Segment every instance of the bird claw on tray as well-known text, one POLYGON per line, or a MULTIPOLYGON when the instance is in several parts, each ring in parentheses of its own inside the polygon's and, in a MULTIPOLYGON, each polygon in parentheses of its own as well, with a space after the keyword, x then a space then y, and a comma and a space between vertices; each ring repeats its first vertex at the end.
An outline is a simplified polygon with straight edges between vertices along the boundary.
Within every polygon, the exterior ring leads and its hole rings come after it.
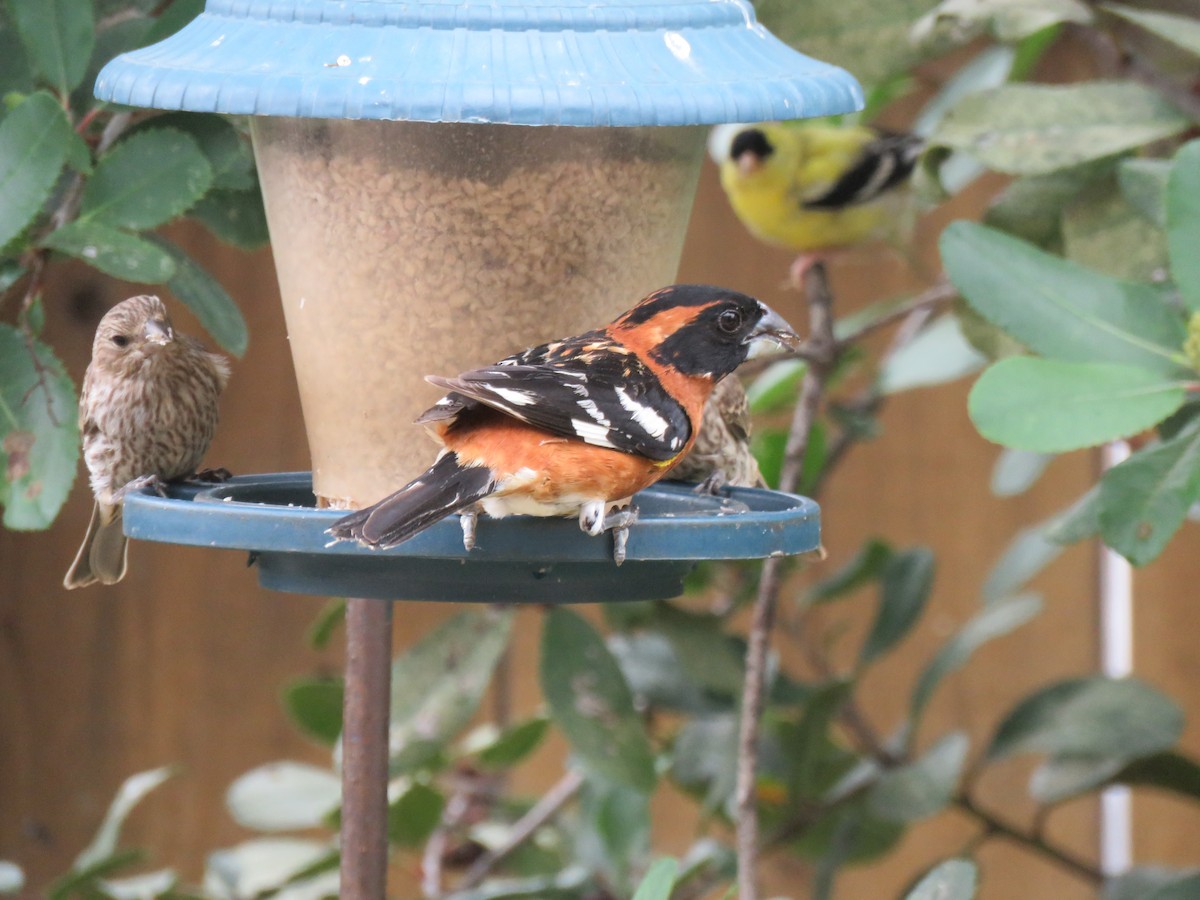
POLYGON ((151 488, 159 497, 167 497, 166 482, 154 473, 133 479, 127 483, 113 494, 113 503, 121 503, 129 493, 139 491, 147 487, 151 488))
POLYGON ((474 549, 476 542, 476 532, 478 516, 478 512, 473 510, 466 512, 460 513, 460 524, 462 531, 464 550, 468 552, 474 549))
POLYGON ((626 550, 629 534, 629 527, 638 520, 638 510, 633 505, 611 512, 603 519, 603 530, 613 532, 613 561, 619 567, 626 559, 626 550))
POLYGON ((218 484, 226 482, 234 476, 228 469, 222 467, 203 469, 184 479, 185 483, 206 484, 218 484))
POLYGON ((693 488, 694 493, 701 495, 713 496, 717 496, 721 495, 723 488, 728 484, 728 478, 724 471, 715 468, 707 477, 693 488))

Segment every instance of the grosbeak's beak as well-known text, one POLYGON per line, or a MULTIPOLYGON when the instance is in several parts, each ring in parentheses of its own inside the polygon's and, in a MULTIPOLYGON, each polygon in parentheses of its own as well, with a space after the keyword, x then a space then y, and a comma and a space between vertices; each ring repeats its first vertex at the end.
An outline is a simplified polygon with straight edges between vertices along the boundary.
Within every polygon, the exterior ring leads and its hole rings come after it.
POLYGON ((795 351, 800 348, 801 338, 784 319, 772 310, 766 307, 766 312, 744 341, 749 345, 749 357, 754 357, 768 351, 772 345, 795 351))

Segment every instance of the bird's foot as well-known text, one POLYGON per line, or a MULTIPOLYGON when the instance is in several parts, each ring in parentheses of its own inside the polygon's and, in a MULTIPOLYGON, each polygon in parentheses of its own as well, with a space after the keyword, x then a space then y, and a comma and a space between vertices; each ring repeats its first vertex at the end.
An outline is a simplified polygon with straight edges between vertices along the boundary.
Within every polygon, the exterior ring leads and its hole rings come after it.
POLYGON ((790 268, 788 280, 785 286, 794 290, 805 291, 805 280, 810 270, 827 259, 827 255, 820 253, 805 253, 797 256, 790 268))
POLYGON ((113 494, 112 499, 114 504, 122 503, 127 495, 131 492, 139 491, 149 486, 159 497, 167 497, 165 481, 155 474, 149 474, 131 480, 113 494))
POLYGON ((612 531, 614 543, 613 558, 615 564, 619 566, 625 561, 629 529, 638 519, 638 509, 631 504, 608 511, 608 504, 599 500, 583 505, 579 520, 581 529, 591 536, 597 536, 607 531, 612 531))
POLYGON ((478 516, 478 512, 474 510, 460 513, 459 521, 462 530, 464 550, 468 552, 474 549, 476 542, 476 531, 478 516))
POLYGON ((207 468, 199 471, 184 479, 185 482, 199 484, 217 484, 226 482, 234 476, 228 469, 222 467, 216 468, 207 468))
POLYGON ((712 471, 707 477, 693 488, 694 493, 702 495, 713 496, 719 495, 728 483, 728 477, 723 471, 718 468, 712 471))

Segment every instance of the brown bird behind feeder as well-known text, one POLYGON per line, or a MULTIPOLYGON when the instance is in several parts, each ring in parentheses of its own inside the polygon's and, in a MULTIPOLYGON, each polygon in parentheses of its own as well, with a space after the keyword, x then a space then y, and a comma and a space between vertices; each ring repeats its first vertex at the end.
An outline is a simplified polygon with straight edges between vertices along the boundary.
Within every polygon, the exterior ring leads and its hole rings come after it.
POLYGON ((207 351, 198 340, 175 331, 162 301, 157 296, 143 295, 128 298, 109 310, 98 325, 80 399, 79 423, 84 459, 96 501, 86 536, 63 582, 68 590, 96 583, 111 584, 120 581, 126 573, 127 540, 122 529, 122 504, 126 491, 193 476, 213 437, 218 418, 218 398, 229 377, 229 362, 221 355, 207 351))

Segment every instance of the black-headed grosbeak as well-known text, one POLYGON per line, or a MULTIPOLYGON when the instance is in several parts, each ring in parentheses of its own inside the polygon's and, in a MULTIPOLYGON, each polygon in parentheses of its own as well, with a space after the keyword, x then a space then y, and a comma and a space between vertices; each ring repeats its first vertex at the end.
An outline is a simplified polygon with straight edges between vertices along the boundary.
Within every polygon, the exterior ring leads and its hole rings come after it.
POLYGON ((778 314, 756 299, 734 291, 706 285, 672 285, 651 294, 606 327, 525 350, 490 366, 449 378, 430 376, 426 380, 450 392, 416 420, 429 427, 445 449, 427 471, 382 501, 340 519, 328 531, 337 539, 352 539, 374 548, 394 547, 452 513, 462 514, 465 548, 474 546, 475 519, 480 510, 497 519, 513 514, 579 517, 580 528, 592 536, 614 530, 614 561, 623 561, 629 525, 637 518, 631 496, 665 476, 693 447, 706 403, 716 384, 767 345, 797 346, 800 338, 778 314))
POLYGON ((671 478, 689 482, 698 482, 701 490, 714 493, 723 486, 764 487, 765 483, 750 445, 751 427, 749 402, 743 385, 735 376, 719 381, 707 403, 698 434, 691 450, 671 472, 671 478))

